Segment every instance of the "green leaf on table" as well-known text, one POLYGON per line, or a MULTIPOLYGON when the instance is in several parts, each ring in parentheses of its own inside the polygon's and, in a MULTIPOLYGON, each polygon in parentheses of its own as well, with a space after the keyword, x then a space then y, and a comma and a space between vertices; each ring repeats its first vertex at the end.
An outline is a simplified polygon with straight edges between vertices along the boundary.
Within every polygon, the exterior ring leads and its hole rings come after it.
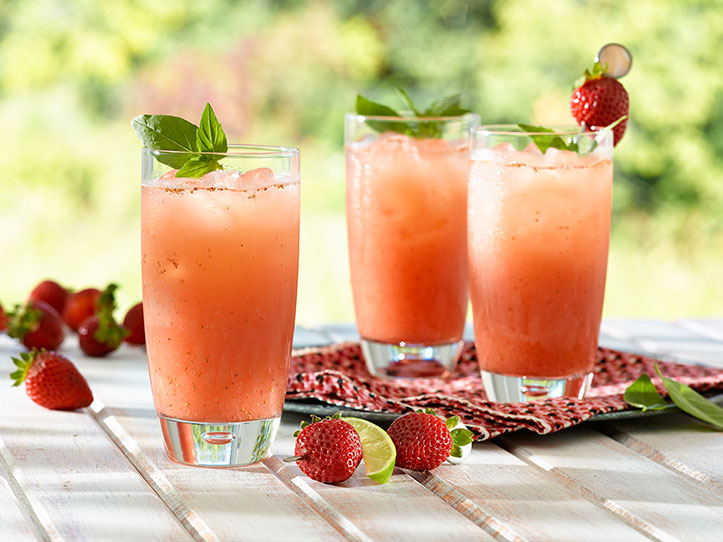
POLYGON ((655 368, 672 400, 680 409, 694 417, 711 424, 720 430, 723 430, 723 408, 703 396, 688 386, 684 384, 663 376, 657 363, 656 362, 655 368))
POLYGON ((667 404, 664 398, 658 392, 650 378, 647 374, 641 374, 638 379, 627 388, 624 393, 624 400, 632 406, 640 408, 644 411, 651 410, 657 410, 665 408, 667 404))
MULTIPOLYGON (((193 124, 180 117, 168 115, 145 115, 136 116, 132 121, 132 126, 145 148, 162 151, 193 152, 198 151, 197 138, 198 128, 193 124)), ((188 155, 180 154, 161 154, 156 158, 161 162, 173 168, 180 168, 188 159, 188 155)))

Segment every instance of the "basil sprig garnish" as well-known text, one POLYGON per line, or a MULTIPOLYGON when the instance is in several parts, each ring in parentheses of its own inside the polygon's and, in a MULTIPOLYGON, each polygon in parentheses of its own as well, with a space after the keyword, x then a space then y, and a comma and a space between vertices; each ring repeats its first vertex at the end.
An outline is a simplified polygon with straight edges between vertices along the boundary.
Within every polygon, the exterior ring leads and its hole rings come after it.
POLYGON ((383 104, 372 101, 357 94, 355 107, 357 115, 370 116, 399 117, 412 117, 402 121, 368 120, 367 124, 373 129, 378 132, 390 131, 400 133, 414 137, 424 137, 433 138, 442 136, 443 121, 422 120, 426 117, 452 117, 461 116, 471 111, 461 106, 462 94, 456 94, 433 102, 424 109, 420 109, 413 101, 406 91, 398 87, 397 93, 406 110, 401 112, 383 104))
MULTIPOLYGON (((577 134, 568 134, 563 136, 555 133, 554 129, 549 128, 542 126, 523 124, 518 124, 519 128, 528 134, 540 151, 544 154, 548 148, 571 151, 580 154, 587 154, 593 151, 598 145, 597 135, 594 137, 590 137, 591 132, 581 132, 577 134)), ((595 132, 598 133, 609 131, 628 117, 624 115, 609 125, 595 132)))
POLYGON ((176 177, 200 177, 209 172, 223 168, 219 162, 221 155, 208 153, 226 153, 228 149, 227 138, 210 104, 206 103, 198 126, 180 117, 168 115, 139 115, 133 119, 132 126, 144 146, 149 149, 161 151, 175 151, 185 154, 161 153, 156 157, 159 161, 173 168, 177 168, 176 177))

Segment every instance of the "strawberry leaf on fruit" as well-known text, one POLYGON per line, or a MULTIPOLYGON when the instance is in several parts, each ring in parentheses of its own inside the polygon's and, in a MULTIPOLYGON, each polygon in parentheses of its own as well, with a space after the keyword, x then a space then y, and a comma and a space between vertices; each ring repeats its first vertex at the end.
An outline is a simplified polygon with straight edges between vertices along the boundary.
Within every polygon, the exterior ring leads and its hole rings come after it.
POLYGON ((7 313, 8 323, 6 333, 12 338, 20 340, 28 333, 36 330, 42 317, 42 311, 33 307, 29 304, 24 306, 15 305, 14 310, 7 313))
POLYGON ((102 343, 112 347, 117 348, 130 331, 119 325, 115 320, 113 313, 117 306, 115 300, 115 292, 119 286, 111 282, 106 288, 101 295, 97 304, 96 315, 98 319, 98 327, 94 334, 95 339, 102 343))
POLYGON ((641 374, 638 379, 625 390, 623 398, 629 404, 634 407, 641 408, 643 412, 650 410, 658 410, 666 408, 668 405, 662 396, 658 392, 650 378, 647 374, 641 374))
POLYGON ((461 447, 471 443, 473 434, 470 430, 461 427, 451 431, 451 435, 453 440, 453 445, 461 447))
POLYGON ((458 416, 453 416, 445 420, 445 424, 450 431, 451 431, 458 425, 460 421, 460 417, 458 416))
POLYGON ((657 363, 655 365, 656 371, 673 402, 682 410, 692 416, 710 424, 720 430, 723 430, 723 408, 700 394, 688 386, 684 384, 663 376, 657 363))
POLYGON ((19 386, 25 381, 28 372, 37 354, 38 350, 33 350, 30 352, 19 353, 19 358, 11 357, 11 359, 18 369, 10 374, 10 378, 14 381, 12 385, 13 387, 19 386))

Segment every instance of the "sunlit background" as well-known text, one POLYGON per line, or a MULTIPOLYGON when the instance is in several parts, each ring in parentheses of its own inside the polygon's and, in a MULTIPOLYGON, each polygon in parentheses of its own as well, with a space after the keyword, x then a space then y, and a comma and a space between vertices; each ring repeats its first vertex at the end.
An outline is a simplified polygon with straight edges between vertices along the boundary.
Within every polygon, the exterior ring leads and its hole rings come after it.
POLYGON ((723 10, 720 1, 445 0, 187 1, 0 0, 0 256, 0 300, 6 306, 24 299, 36 281, 49 277, 76 288, 119 282, 122 307, 140 298, 140 145, 129 124, 138 113, 173 113, 197 122, 206 100, 212 103, 232 142, 292 145, 302 148, 302 234, 298 321, 305 325, 353 319, 344 218, 343 118, 359 90, 379 101, 395 102, 394 87, 402 86, 422 102, 462 90, 485 122, 571 123, 567 105, 572 85, 605 42, 623 42, 634 55, 633 70, 622 81, 630 94, 631 114, 627 134, 615 152, 614 220, 605 310, 606 316, 721 316, 723 308, 723 10))

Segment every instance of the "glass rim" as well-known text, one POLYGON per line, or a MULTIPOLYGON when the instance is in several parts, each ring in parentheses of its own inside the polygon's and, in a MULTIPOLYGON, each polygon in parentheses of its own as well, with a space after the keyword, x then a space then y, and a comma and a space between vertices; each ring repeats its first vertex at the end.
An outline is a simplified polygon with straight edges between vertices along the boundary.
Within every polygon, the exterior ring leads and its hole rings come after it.
POLYGON ((463 115, 453 116, 420 117, 416 116, 394 116, 372 115, 363 115, 351 112, 345 114, 347 120, 366 121, 366 120, 404 123, 415 122, 440 122, 463 121, 466 119, 475 118, 479 121, 479 114, 471 112, 463 115))
POLYGON ((583 130, 581 126, 575 125, 552 125, 544 127, 554 130, 553 132, 545 132, 541 131, 537 132, 528 132, 523 130, 516 124, 492 124, 490 125, 481 125, 475 128, 475 134, 505 135, 512 136, 550 135, 569 136, 578 136, 582 134, 599 135, 604 132, 612 133, 614 130, 583 130))
POLYGON ((143 147, 143 151, 155 155, 161 154, 182 155, 200 155, 245 158, 286 158, 299 156, 300 152, 298 148, 294 147, 248 144, 229 144, 227 152, 189 151, 162 150, 143 147), (229 152, 233 150, 239 150, 239 152, 229 152))

